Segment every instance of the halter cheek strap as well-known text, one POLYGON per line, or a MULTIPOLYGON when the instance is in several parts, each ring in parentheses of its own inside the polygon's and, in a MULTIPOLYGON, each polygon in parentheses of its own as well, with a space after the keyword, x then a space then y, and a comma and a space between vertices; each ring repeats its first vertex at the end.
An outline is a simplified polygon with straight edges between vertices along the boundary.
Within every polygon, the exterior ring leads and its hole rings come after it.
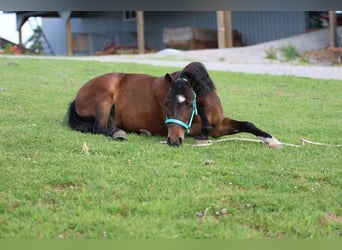
POLYGON ((196 95, 194 91, 193 108, 192 113, 188 122, 189 123, 186 123, 180 120, 172 118, 168 118, 166 115, 166 119, 165 122, 166 124, 173 123, 177 124, 185 128, 186 129, 186 133, 189 133, 190 131, 191 126, 193 121, 194 116, 199 114, 198 113, 196 102, 196 95))

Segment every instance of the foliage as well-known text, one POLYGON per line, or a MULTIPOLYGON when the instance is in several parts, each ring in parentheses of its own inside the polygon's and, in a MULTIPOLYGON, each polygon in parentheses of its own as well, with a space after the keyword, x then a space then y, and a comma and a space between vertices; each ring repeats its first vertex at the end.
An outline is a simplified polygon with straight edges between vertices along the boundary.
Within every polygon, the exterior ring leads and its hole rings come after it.
POLYGON ((4 54, 14 54, 13 49, 12 50, 13 46, 9 43, 5 43, 3 46, 3 50, 4 54))
POLYGON ((275 49, 271 47, 272 48, 270 48, 265 51, 266 55, 267 60, 268 59, 272 59, 273 60, 277 59, 276 49, 275 51, 275 49))
POLYGON ((284 56, 286 61, 292 61, 296 59, 296 58, 300 56, 295 47, 291 45, 287 45, 289 46, 285 46, 281 48, 280 49, 280 50, 284 56))
POLYGON ((44 52, 41 40, 42 38, 42 28, 39 26, 37 26, 37 27, 33 29, 33 33, 31 37, 25 42, 25 46, 26 45, 30 44, 29 49, 30 49, 36 53, 41 54, 44 52))
POLYGON ((284 46, 279 49, 275 49, 272 47, 268 48, 270 49, 265 50, 267 60, 268 59, 276 60, 278 57, 279 56, 289 62, 290 61, 292 61, 300 57, 303 62, 304 60, 297 51, 295 47, 291 45, 287 45, 289 46, 284 46), (277 55, 277 52, 280 51, 280 55, 277 55))
MULTIPOLYGON (((306 146, 297 148, 285 147, 281 150, 273 150, 262 144, 238 141, 215 143, 209 147, 193 147, 191 138, 186 139, 187 145, 176 148, 158 144, 166 138, 158 137, 147 138, 130 133, 127 142, 117 142, 101 135, 84 134, 69 130, 65 124, 66 109, 79 88, 92 77, 109 72, 139 72, 161 75, 178 69, 135 64, 87 62, 63 60, 0 58, 0 110, 0 238, 22 239, 27 238, 99 238, 132 239, 163 238, 172 239, 207 238, 211 239, 256 238, 340 239, 342 230, 341 186, 342 178, 341 164, 342 158, 341 147, 306 146), (89 148, 89 155, 81 153, 84 140, 89 148)), ((297 143, 301 137, 333 144, 341 144, 342 125, 342 81, 315 80, 307 78, 263 76, 211 71, 211 75, 215 83, 226 114, 233 118, 250 120, 260 127, 272 133, 281 141, 297 143)))

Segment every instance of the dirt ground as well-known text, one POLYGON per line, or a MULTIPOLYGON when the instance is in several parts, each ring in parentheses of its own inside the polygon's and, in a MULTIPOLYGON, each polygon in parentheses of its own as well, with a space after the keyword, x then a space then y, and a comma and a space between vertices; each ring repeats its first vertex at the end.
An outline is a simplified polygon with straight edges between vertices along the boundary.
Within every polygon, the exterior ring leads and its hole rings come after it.
POLYGON ((305 52, 302 56, 310 61, 310 62, 315 63, 321 64, 336 65, 341 65, 342 63, 342 52, 335 52, 328 49, 328 47, 324 48, 318 49, 317 50, 313 50, 305 52))

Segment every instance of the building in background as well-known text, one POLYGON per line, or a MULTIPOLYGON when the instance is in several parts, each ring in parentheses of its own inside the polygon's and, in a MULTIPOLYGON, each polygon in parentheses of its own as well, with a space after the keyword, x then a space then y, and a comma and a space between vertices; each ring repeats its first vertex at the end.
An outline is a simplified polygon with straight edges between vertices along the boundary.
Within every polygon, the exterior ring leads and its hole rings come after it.
MULTIPOLYGON (((66 55, 70 49, 73 55, 89 55, 102 53, 109 48, 114 48, 111 52, 116 53, 115 48, 130 48, 135 49, 138 45, 138 35, 137 16, 135 11, 101 12, 17 12, 18 28, 31 16, 37 16, 42 17, 42 28, 46 40, 52 51, 46 51, 46 55, 52 52, 57 55, 66 55)), ((231 12, 231 21, 232 33, 236 35, 237 40, 233 41, 235 46, 247 46, 300 34, 307 32, 311 25, 310 20, 313 12, 294 11, 264 12, 240 12, 231 12)), ((144 45, 147 50, 157 51, 165 48, 169 45, 165 42, 165 30, 190 28, 190 32, 203 31, 203 35, 218 31, 218 23, 217 12, 207 11, 190 12, 184 11, 175 12, 167 11, 163 12, 145 11, 144 16, 143 26, 144 28, 144 45)))

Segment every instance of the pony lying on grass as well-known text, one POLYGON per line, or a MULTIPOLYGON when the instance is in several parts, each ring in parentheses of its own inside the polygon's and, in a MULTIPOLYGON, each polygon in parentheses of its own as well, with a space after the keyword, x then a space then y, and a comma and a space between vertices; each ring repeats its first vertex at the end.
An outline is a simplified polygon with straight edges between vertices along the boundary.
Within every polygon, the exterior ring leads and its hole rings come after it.
POLYGON ((192 62, 179 71, 160 77, 142 74, 111 73, 99 76, 86 83, 78 92, 75 99, 70 105, 68 113, 68 126, 74 130, 109 136, 115 139, 127 139, 126 132, 143 133, 154 135, 167 136, 167 143, 172 146, 177 146, 181 145, 186 134, 198 140, 207 140, 209 136, 217 138, 223 136, 244 132, 251 133, 260 138, 271 147, 279 148, 282 144, 270 134, 258 128, 252 123, 245 121, 237 121, 224 116, 221 102, 215 90, 215 86, 203 64, 196 62, 192 62))

